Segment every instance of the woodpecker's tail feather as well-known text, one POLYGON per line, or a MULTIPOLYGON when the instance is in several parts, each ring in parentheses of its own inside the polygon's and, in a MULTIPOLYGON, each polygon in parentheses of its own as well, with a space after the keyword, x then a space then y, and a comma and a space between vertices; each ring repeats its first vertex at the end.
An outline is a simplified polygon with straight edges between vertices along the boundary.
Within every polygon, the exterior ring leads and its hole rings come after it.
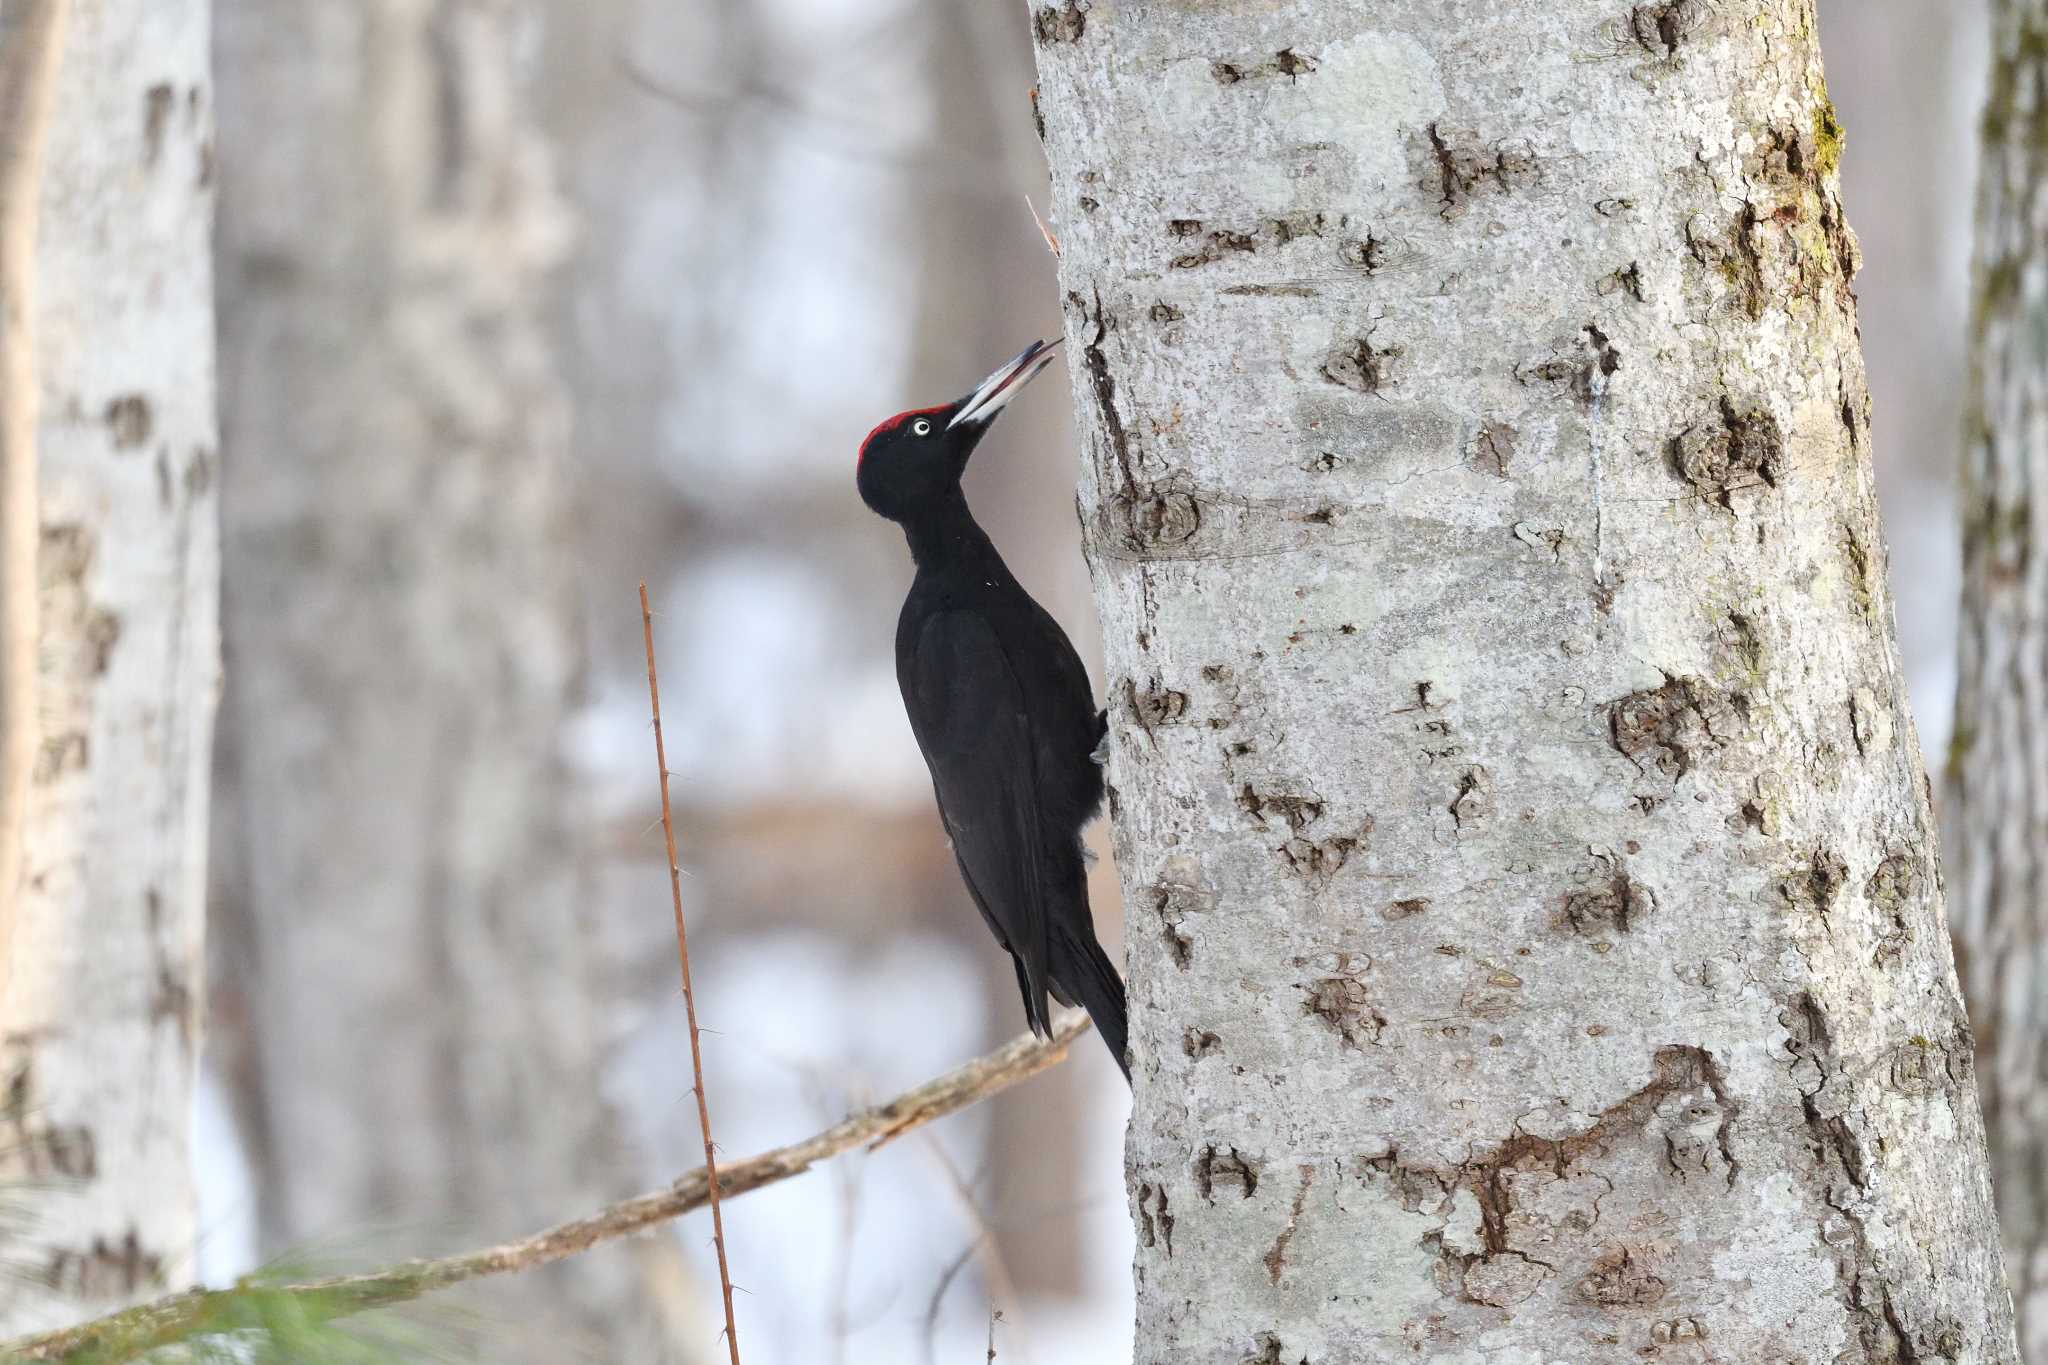
POLYGON ((1047 982, 1045 988, 1034 990, 1022 959, 1011 954, 1027 1018, 1027 1027, 1036 1038, 1049 1039, 1052 1035, 1050 1015, 1046 1002, 1046 989, 1064 1006, 1075 1003, 1063 996, 1055 983, 1047 982))
POLYGON ((1127 1032, 1127 1008, 1125 987, 1118 971, 1092 934, 1086 934, 1084 943, 1062 933, 1056 935, 1053 975, 1058 984, 1056 994, 1072 997, 1087 1011, 1129 1085, 1131 1072, 1126 1058, 1127 1032))

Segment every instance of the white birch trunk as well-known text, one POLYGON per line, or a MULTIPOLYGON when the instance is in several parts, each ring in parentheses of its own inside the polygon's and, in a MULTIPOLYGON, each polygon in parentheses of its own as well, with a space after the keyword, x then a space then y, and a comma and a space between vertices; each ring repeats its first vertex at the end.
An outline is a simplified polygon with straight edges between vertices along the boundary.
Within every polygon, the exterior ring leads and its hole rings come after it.
POLYGON ((1451 6, 1428 0, 1143 5, 1076 1, 1033 9, 1077 405, 1088 444, 1082 500, 1107 641, 1115 735, 1111 802, 1128 910, 1137 1096, 1127 1162, 1140 1238, 1138 1360, 1260 1365, 1412 1361, 2014 1362, 1966 1024, 1951 964, 1923 772, 1896 660, 1850 280, 1857 254, 1836 193, 1840 145, 1807 0, 1451 6))
POLYGON ((83 0, 74 6, 51 113, 37 266, 40 379, 40 747, 32 776, 12 980, 0 1026, 7 1100, 0 1178, 28 1226, 3 1253, 15 1275, 0 1276, 0 1334, 12 1334, 99 1312, 182 1281, 195 1237, 187 1139, 199 1024, 210 737, 218 688, 216 476, 211 256, 213 106, 204 0, 83 0))
MULTIPOLYGON (((571 614, 567 400, 542 321, 569 227, 525 80, 542 7, 499 0, 381 0, 337 9, 278 0, 223 4, 223 429, 233 457, 227 486, 228 658, 234 682, 225 712, 230 915, 247 928, 245 1112, 255 1117, 261 1231, 267 1252, 399 1226, 463 1237, 508 1233, 622 1192, 597 1094, 601 999, 558 745, 580 664, 571 614)), ((490 1346, 494 1358, 634 1357, 617 1293, 627 1267, 619 1252, 506 1291, 504 1312, 524 1330, 490 1346)), ((630 583, 614 604, 632 620, 630 583)))
POLYGON ((2001 0, 1996 9, 1991 86, 1983 128, 1971 401, 1964 454, 1964 585, 1956 726, 1948 776, 1947 850, 1960 962, 1975 1029, 1998 1207, 2025 1355, 2048 1362, 2048 552, 2048 281, 2048 5, 2039 0, 2001 0))
POLYGON ((40 412, 35 299, 42 182, 49 116, 68 17, 69 0, 29 0, 0 14, 0 1010, 4 1006, 21 874, 26 807, 39 743, 38 675, 40 654, 38 565, 40 538, 37 446, 40 412))

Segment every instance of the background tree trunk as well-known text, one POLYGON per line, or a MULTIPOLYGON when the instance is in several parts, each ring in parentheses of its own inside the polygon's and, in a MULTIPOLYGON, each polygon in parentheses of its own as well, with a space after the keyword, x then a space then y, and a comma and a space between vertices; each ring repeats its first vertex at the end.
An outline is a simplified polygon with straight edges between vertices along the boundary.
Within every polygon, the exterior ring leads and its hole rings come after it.
POLYGON ((1964 454, 1963 591, 1956 724, 1949 765, 1947 844, 1960 963, 1973 1018, 2007 1266, 2020 1320, 2020 1341, 2029 1358, 2048 1361, 2048 561, 2043 492, 2048 486, 2048 193, 2048 7, 2039 0, 2002 0, 1996 8, 1992 76, 1983 126, 1971 396, 1964 454))
POLYGON ((28 806, 12 980, 0 1024, 8 1102, 0 1170, 20 1232, 10 1236, 0 1283, 0 1335, 57 1324, 181 1282, 195 1238, 187 1133, 198 1042, 210 740, 219 679, 216 622, 218 578, 211 231, 213 110, 205 2, 97 0, 72 14, 50 117, 37 263, 40 382, 40 742, 28 806))
POLYGON ((1840 144, 1807 0, 1469 7, 1354 0, 1283 12, 1250 6, 1034 8, 1076 402, 1092 450, 1082 485, 1116 716, 1112 803, 1128 913, 1138 1090, 1127 1164, 1139 1229, 1139 1360, 1626 1359, 1672 1346, 1729 1361, 2014 1360, 1964 1014, 1950 961, 1924 776, 1898 673, 1850 283, 1857 255, 1836 194, 1840 144))
POLYGON ((39 743, 38 669, 40 656, 38 558, 40 539, 37 444, 40 410, 35 308, 38 234, 48 121, 68 17, 69 0, 35 0, 0 14, 0 1010, 4 1008, 19 887, 27 802, 39 743))
MULTIPOLYGON (((424 1228, 450 1238, 509 1231, 624 1191, 598 1094, 599 1000, 559 742, 581 666, 572 623, 566 397, 542 322, 570 229, 525 84, 540 13, 526 2, 383 0, 338 10, 277 0, 234 0, 221 14, 225 432, 232 449, 227 514, 229 695, 223 741, 233 809, 224 814, 220 913, 239 961, 221 1013, 240 1022, 229 1057, 256 1154, 265 1251, 403 1228, 408 1252, 424 1228)), ((633 1358, 636 1323, 619 1300, 630 1267, 623 1250, 511 1294, 506 1312, 524 1330, 490 1347, 498 1359, 633 1358)))

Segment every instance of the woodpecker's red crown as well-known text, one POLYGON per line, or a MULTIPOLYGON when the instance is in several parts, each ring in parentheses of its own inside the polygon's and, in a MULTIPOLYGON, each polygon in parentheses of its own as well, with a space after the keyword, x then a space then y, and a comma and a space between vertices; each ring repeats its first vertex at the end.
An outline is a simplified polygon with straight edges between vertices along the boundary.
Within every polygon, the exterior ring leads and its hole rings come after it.
POLYGON ((1056 342, 1037 341, 990 375, 973 392, 951 403, 899 413, 876 426, 861 444, 857 464, 857 486, 869 508, 892 520, 899 520, 956 486, 976 445, 1006 405, 1051 361, 1056 342))

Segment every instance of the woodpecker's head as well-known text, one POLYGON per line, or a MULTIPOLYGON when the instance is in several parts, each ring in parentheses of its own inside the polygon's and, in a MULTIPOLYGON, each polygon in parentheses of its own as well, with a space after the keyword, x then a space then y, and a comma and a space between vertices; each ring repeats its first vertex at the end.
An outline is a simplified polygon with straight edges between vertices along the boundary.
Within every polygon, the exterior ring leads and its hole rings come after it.
POLYGON ((874 427, 859 449, 857 485, 865 504, 883 517, 900 521, 955 489, 975 447, 1004 407, 1051 361, 1056 342, 1035 341, 1014 359, 997 369, 971 393, 949 404, 903 412, 874 427))

